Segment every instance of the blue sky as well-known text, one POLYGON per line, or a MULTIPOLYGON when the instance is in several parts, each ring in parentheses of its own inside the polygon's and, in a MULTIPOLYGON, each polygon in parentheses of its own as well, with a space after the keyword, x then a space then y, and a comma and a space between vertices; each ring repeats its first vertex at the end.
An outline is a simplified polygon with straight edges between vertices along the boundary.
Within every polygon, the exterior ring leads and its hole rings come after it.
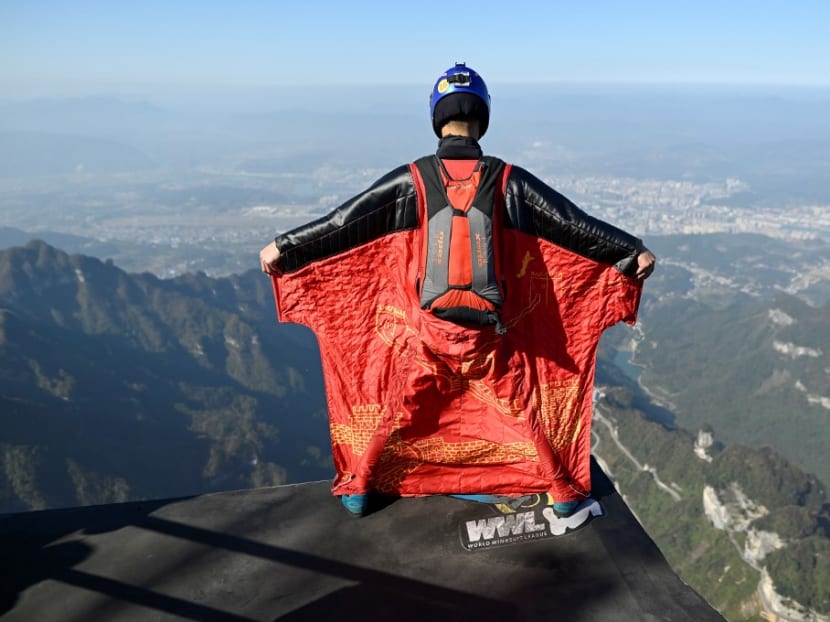
POLYGON ((384 2, 204 0, 144 0, 139 2, 0 0, 0 96, 103 94, 133 88, 322 84, 432 83, 438 72, 462 59, 482 73, 489 83, 562 82, 773 84, 830 86, 830 2, 797 0, 777 2, 683 1, 644 2, 635 0, 576 2, 507 0, 384 2))

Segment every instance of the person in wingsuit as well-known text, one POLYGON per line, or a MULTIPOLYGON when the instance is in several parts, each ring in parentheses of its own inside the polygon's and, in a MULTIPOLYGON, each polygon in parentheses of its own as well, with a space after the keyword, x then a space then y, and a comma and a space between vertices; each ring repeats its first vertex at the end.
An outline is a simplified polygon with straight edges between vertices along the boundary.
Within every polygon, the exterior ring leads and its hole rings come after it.
POLYGON ((480 74, 460 62, 440 75, 430 96, 432 126, 439 139, 437 152, 395 169, 327 215, 274 238, 260 253, 261 269, 272 278, 279 321, 308 325, 318 338, 326 387, 335 475, 331 490, 356 517, 367 513, 373 495, 405 496, 452 495, 477 501, 502 502, 540 494, 559 516, 569 516, 590 494, 590 430, 596 350, 602 331, 619 322, 635 323, 644 279, 652 273, 656 259, 639 238, 591 216, 527 171, 483 153, 479 141, 490 125, 490 95, 480 74))

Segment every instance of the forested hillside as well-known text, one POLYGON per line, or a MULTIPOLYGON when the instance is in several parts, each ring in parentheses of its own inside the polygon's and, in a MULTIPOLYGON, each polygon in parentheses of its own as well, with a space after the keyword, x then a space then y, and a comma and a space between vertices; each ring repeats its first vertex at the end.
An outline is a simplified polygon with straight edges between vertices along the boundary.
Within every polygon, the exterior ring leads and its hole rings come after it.
POLYGON ((212 279, 200 274, 162 281, 149 274, 130 275, 109 263, 78 255, 70 256, 39 241, 0 254, 0 512, 201 493, 206 491, 319 479, 331 477, 327 426, 316 342, 306 329, 277 325, 270 282, 257 272, 225 279, 212 279))

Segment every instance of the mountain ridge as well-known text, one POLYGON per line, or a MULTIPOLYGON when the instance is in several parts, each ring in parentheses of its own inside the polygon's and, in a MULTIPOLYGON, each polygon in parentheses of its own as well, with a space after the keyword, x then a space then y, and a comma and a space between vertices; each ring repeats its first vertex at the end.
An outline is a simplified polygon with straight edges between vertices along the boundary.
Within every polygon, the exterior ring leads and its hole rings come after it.
MULTIPOLYGON (((294 479, 320 479, 328 476, 327 454, 328 438, 320 380, 280 360, 281 353, 290 347, 294 364, 319 367, 319 356, 312 335, 277 325, 268 282, 256 273, 215 281, 203 275, 191 275, 164 282, 149 274, 131 276, 110 264, 79 255, 69 256, 38 241, 0 254, 0 400, 17 407, 3 409, 4 460, 49 456, 57 448, 17 450, 4 441, 13 434, 29 437, 37 432, 35 412, 59 425, 60 452, 52 458, 69 460, 86 450, 92 463, 99 463, 135 487, 131 497, 165 496, 261 483, 282 483, 290 476, 274 461, 276 448, 293 458, 294 479)), ((29 462, 22 479, 30 482, 47 463, 29 462)), ((6 503, 15 500, 15 486, 5 483, 6 503)), ((78 500, 64 497, 56 503, 73 506, 78 500)))
POLYGON ((646 411, 653 407, 635 386, 600 386, 594 425, 594 454, 649 534, 653 537, 679 575, 731 621, 773 619, 783 621, 825 620, 830 613, 830 512, 825 489, 819 480, 790 464, 773 448, 721 444, 707 429, 694 433, 654 421, 646 411))

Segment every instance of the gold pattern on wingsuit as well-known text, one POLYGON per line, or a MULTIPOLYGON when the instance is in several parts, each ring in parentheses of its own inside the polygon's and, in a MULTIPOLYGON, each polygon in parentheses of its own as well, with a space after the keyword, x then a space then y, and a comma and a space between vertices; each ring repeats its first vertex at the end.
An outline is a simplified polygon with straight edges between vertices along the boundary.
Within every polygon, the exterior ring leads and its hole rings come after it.
POLYGON ((520 270, 515 277, 521 278, 526 275, 527 268, 529 264, 535 257, 528 251, 526 251, 522 261, 522 264, 520 270))
POLYGON ((384 408, 379 404, 353 405, 348 424, 333 423, 330 428, 332 444, 344 444, 350 446, 354 454, 359 456, 364 453, 375 431, 382 420, 384 408))
POLYGON ((540 402, 537 409, 543 424, 546 436, 553 449, 558 451, 574 442, 577 438, 582 426, 581 407, 581 397, 579 389, 579 378, 571 380, 540 385, 539 390, 539 398, 540 402))
MULTIPOLYGON (((436 437, 409 442, 402 439, 400 433, 403 417, 402 413, 398 413, 393 424, 393 428, 373 473, 373 485, 379 492, 393 491, 404 478, 425 463, 454 465, 473 464, 508 464, 527 461, 538 461, 538 455, 535 445, 529 441, 503 444, 479 439, 457 442, 447 442, 444 438, 436 437)), ((355 455, 362 456, 383 416, 384 409, 377 404, 353 406, 348 425, 335 423, 332 427, 332 443, 348 445, 355 455)))
POLYGON ((536 449, 532 442, 522 442, 503 444, 477 439, 455 443, 447 442, 442 437, 423 439, 413 442, 404 441, 399 434, 403 414, 399 413, 394 424, 394 430, 389 438, 373 474, 373 486, 380 492, 395 491, 402 480, 425 463, 432 464, 460 465, 479 464, 507 464, 539 459, 536 449))

